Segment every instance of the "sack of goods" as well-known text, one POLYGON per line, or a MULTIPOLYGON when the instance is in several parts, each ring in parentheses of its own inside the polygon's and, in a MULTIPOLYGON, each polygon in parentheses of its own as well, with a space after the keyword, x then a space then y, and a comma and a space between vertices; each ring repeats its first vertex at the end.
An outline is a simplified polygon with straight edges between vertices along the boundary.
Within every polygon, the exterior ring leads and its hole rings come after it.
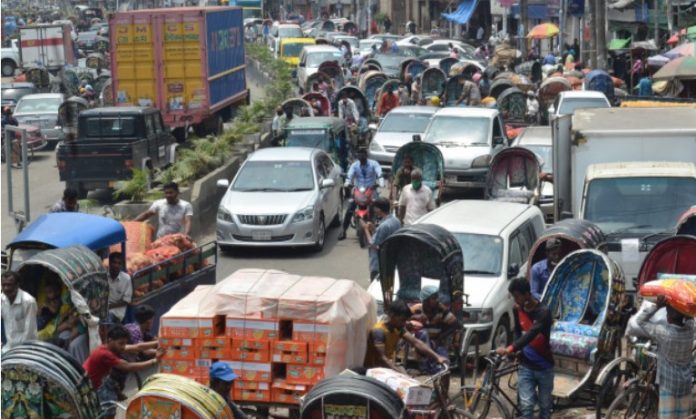
POLYGON ((667 304, 684 315, 691 317, 696 317, 696 283, 685 279, 677 279, 668 278, 648 282, 643 285, 640 290, 640 295, 649 300, 654 301, 659 295, 665 295, 667 304))
POLYGON ((215 285, 199 286, 162 316, 159 331, 160 343, 167 351, 160 365, 160 371, 187 376, 206 384, 209 367, 214 360, 226 362, 239 378, 235 380, 232 395, 234 400, 248 402, 270 402, 295 405, 320 380, 337 374, 349 367, 362 364, 366 349, 368 332, 376 317, 376 306, 373 298, 353 281, 319 277, 304 277, 274 270, 244 269, 236 272, 215 285))

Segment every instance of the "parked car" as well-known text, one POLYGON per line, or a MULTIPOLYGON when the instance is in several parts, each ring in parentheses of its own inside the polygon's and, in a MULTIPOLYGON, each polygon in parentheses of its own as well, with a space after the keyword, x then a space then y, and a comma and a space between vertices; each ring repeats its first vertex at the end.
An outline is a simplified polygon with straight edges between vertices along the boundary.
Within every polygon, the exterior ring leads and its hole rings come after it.
POLYGON ((559 93, 554 102, 549 109, 549 113, 550 117, 558 117, 564 115, 574 114, 576 110, 580 109, 595 108, 610 108, 611 105, 604 93, 595 91, 567 91, 559 93))
POLYGON ((292 67, 296 67, 299 62, 299 57, 303 48, 307 45, 315 45, 315 40, 311 38, 284 38, 280 40, 278 51, 276 53, 276 57, 283 60, 292 67))
POLYGON ((25 82, 13 82, 9 83, 3 83, 1 87, 1 102, 3 108, 7 106, 11 109, 14 109, 18 101, 23 97, 30 94, 34 94, 38 92, 38 90, 33 83, 25 82))
POLYGON ((9 46, 1 48, 1 72, 3 77, 9 77, 14 75, 16 70, 19 66, 20 62, 20 56, 18 43, 19 39, 12 39, 9 46))
POLYGON ((231 182, 225 179, 218 181, 218 186, 227 189, 217 212, 217 241, 222 249, 243 246, 310 246, 319 251, 324 245, 327 225, 340 225, 342 216, 341 171, 326 152, 318 149, 299 147, 260 149, 248 157, 231 182))
POLYGON ((458 40, 448 39, 437 39, 423 47, 428 50, 433 52, 440 51, 445 51, 449 52, 450 46, 448 45, 452 44, 459 52, 461 54, 463 53, 470 57, 473 57, 476 49, 472 46, 468 44, 458 40))
POLYGON ((459 188, 473 190, 484 190, 486 183, 486 179, 492 156, 507 145, 503 122, 498 110, 472 107, 450 107, 440 109, 432 118, 423 137, 423 141, 435 144, 441 151, 445 160, 445 181, 448 188, 459 188))
MULTIPOLYGON (((514 324, 513 309, 514 302, 507 289, 510 280, 527 273, 526 265, 530 249, 544 229, 543 215, 537 206, 495 201, 473 200, 457 200, 444 205, 420 218, 416 223, 439 225, 453 234, 461 246, 464 256, 464 293, 468 295, 469 306, 463 308, 468 315, 464 321, 464 329, 472 328, 479 345, 479 354, 486 354, 490 350, 511 343, 514 324)), ((379 303, 383 299, 380 281, 373 281, 367 289, 379 303)), ((439 285, 437 281, 424 278, 421 285, 439 285)), ((399 283, 397 274, 394 285, 394 294, 398 296, 399 283)))
POLYGON ((423 47, 433 42, 433 38, 429 35, 410 35, 401 39, 396 42, 398 46, 405 45, 414 45, 423 47))
POLYGON ((371 54, 373 50, 372 46, 376 46, 377 51, 381 48, 383 41, 376 39, 361 39, 359 42, 359 50, 361 55, 371 54))
POLYGON ((439 108, 428 106, 402 106, 393 109, 387 114, 378 127, 369 146, 369 158, 375 160, 379 163, 383 170, 391 170, 393 160, 396 153, 399 148, 413 139, 414 135, 423 135, 430 120, 439 108))
POLYGON ((297 82, 301 89, 306 85, 307 79, 309 76, 317 72, 321 64, 327 61, 336 61, 340 64, 343 60, 343 57, 339 49, 333 46, 327 45, 309 45, 304 47, 300 55, 297 74, 297 82))
POLYGON ((14 111, 14 116, 20 124, 32 125, 40 128, 42 132, 52 149, 63 138, 63 134, 58 115, 58 111, 65 98, 63 94, 59 93, 26 94, 18 101, 14 111))
POLYGON ((354 54, 359 53, 360 49, 359 40, 357 37, 345 34, 339 34, 332 37, 331 39, 334 45, 340 48, 342 43, 346 42, 350 45, 351 49, 351 54, 356 55, 354 54))
MULTIPOLYGON (((26 135, 27 145, 29 153, 29 159, 33 154, 33 152, 41 150, 46 147, 47 143, 45 136, 42 133, 40 129, 34 126, 19 124, 17 128, 26 130, 26 135)), ((3 130, 2 135, 2 148, 1 152, 2 160, 4 163, 6 158, 5 153, 5 147, 4 143, 5 139, 5 133, 3 130)), ((20 135, 15 134, 15 139, 20 139, 20 135)))
MULTIPOLYGON (((531 126, 526 128, 514 141, 512 145, 522 147, 534 152, 539 160, 542 173, 553 175, 553 161, 552 134, 550 126, 531 126)), ((553 223, 554 212, 553 199, 553 183, 542 180, 539 201, 540 207, 545 217, 546 223, 553 223)))

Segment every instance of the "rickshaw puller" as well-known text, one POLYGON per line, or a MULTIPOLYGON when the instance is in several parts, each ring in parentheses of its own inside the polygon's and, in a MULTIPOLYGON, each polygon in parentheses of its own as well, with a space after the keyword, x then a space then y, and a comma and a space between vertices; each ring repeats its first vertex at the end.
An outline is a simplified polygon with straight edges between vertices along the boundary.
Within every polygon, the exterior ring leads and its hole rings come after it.
MULTIPOLYGON (((381 168, 378 162, 367 158, 367 151, 364 149, 360 149, 357 154, 358 160, 353 163, 348 171, 344 187, 349 187, 352 183, 355 187, 374 188, 375 196, 379 196, 377 185, 383 188, 384 181, 381 168)), ((344 240, 346 237, 346 232, 349 226, 357 205, 354 200, 351 200, 345 213, 341 232, 339 233, 338 240, 344 240)))
MULTIPOLYGON (((457 319, 452 313, 439 302, 438 288, 432 285, 429 285, 422 288, 420 295, 421 303, 410 308, 414 314, 412 319, 422 324, 422 328, 415 333, 415 337, 426 344, 435 352, 443 357, 449 357, 449 346, 451 338, 457 327, 457 319)), ((434 363, 432 359, 423 357, 421 358, 419 367, 421 372, 432 375, 442 370, 441 364, 434 363)))

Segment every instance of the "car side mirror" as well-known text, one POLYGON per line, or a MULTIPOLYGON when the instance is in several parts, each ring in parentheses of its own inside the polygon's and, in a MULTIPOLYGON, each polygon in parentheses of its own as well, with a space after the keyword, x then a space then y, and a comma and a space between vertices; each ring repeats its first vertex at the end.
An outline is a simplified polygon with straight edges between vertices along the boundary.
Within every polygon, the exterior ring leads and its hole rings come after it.
POLYGON ((412 141, 417 142, 421 142, 422 140, 421 135, 417 134, 414 134, 412 138, 412 141))
POLYGON ((505 144, 505 140, 504 137, 500 136, 496 136, 495 138, 494 136, 493 142, 494 146, 499 145, 503 145, 505 144))
POLYGON ((306 67, 306 63, 301 62, 297 65, 300 67, 306 67))
POLYGON ((520 271, 519 265, 517 263, 513 263, 509 265, 507 274, 509 279, 516 278, 520 271))
POLYGON ((332 179, 323 179, 321 183, 321 187, 322 189, 331 188, 335 186, 335 181, 332 179))
POLYGON ((227 189, 229 186, 229 180, 225 179, 218 179, 216 183, 216 185, 218 188, 222 188, 227 189))

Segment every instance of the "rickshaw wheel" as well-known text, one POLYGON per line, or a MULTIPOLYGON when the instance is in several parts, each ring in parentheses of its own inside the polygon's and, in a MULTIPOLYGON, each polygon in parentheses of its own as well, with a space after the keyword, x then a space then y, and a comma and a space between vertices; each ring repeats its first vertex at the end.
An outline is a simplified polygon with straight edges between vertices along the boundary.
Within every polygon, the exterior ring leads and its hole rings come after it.
POLYGON ((611 371, 600 387, 597 393, 595 409, 596 411, 596 418, 600 419, 605 417, 604 413, 609 408, 617 394, 619 394, 625 382, 636 375, 637 371, 632 364, 627 363, 625 367, 618 366, 611 371))

